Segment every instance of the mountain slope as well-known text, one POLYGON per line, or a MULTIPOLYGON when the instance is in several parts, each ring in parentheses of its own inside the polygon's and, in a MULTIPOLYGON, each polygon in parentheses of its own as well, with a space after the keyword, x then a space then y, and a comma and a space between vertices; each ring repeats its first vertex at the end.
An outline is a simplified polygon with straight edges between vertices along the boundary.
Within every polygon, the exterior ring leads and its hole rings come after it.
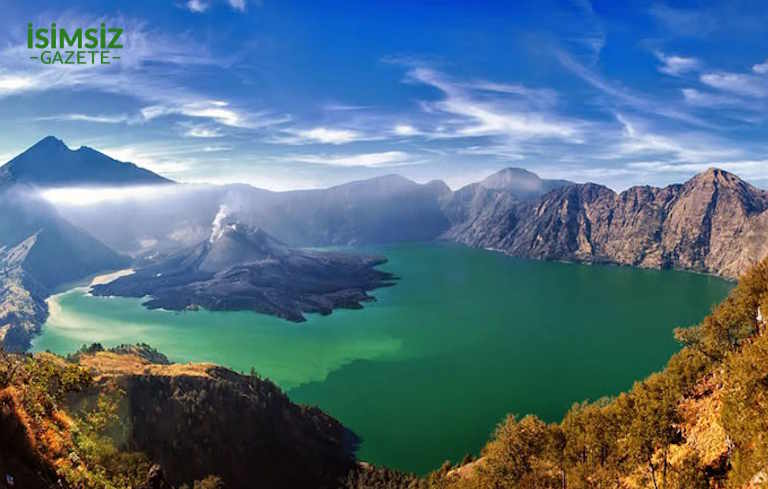
POLYGON ((605 187, 591 183, 565 186, 552 191, 534 201, 484 206, 474 221, 455 225, 444 237, 469 245, 497 249, 513 255, 535 258, 614 263, 653 268, 680 268, 735 277, 768 253, 768 243, 762 238, 768 231, 768 193, 747 184, 734 175, 717 169, 710 169, 681 185, 672 185, 664 188, 634 187, 618 194, 605 187))
POLYGON ((543 180, 534 173, 518 168, 507 168, 493 174, 481 181, 467 185, 454 192, 442 207, 453 226, 444 234, 444 238, 455 239, 463 235, 472 235, 481 234, 484 229, 498 225, 495 221, 513 212, 517 205, 535 199, 554 189, 573 184, 564 180, 543 180))
POLYGON ((267 203, 260 207, 249 207, 242 217, 249 219, 249 224, 263 228, 281 240, 293 245, 308 246, 344 245, 432 240, 451 225, 441 209, 441 200, 452 193, 442 181, 419 184, 395 174, 349 183, 325 189, 273 193, 267 203))
POLYGON ((0 295, 0 344, 9 349, 28 349, 31 336, 38 331, 40 326, 47 316, 46 297, 58 286, 101 271, 124 267, 128 264, 128 260, 114 252, 96 239, 61 218, 52 207, 43 200, 21 191, 11 189, 0 193, 0 280, 3 285, 0 295))
POLYGON ((0 185, 23 184, 44 187, 73 186, 109 186, 142 185, 172 183, 171 181, 152 172, 130 163, 120 162, 86 146, 72 151, 60 140, 52 136, 48 136, 5 164, 0 169, 0 185))

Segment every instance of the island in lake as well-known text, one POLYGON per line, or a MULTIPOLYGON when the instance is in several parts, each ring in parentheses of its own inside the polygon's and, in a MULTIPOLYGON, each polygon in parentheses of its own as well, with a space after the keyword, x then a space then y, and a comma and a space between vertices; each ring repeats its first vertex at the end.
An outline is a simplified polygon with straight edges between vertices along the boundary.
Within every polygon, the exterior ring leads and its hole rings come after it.
POLYGON ((386 262, 384 257, 291 248, 259 229, 235 222, 227 222, 227 212, 223 207, 214 219, 210 237, 201 243, 109 283, 96 285, 91 290, 96 296, 151 297, 144 305, 151 309, 184 310, 202 308, 210 310, 251 310, 280 317, 295 322, 305 321, 304 313, 330 314, 336 308, 360 309, 362 302, 376 300, 367 292, 380 287, 393 285, 396 276, 374 268, 386 262))

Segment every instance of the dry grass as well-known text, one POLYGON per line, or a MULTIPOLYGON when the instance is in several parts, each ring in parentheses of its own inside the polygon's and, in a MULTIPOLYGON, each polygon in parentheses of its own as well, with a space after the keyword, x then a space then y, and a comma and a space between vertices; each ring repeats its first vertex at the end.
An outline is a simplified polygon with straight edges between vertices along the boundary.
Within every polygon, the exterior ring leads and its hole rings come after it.
POLYGON ((164 365, 152 363, 138 355, 107 352, 99 352, 92 354, 82 355, 80 359, 80 365, 95 372, 95 380, 122 375, 148 375, 168 377, 184 376, 205 377, 210 377, 208 371, 216 365, 209 363, 193 363, 164 365))

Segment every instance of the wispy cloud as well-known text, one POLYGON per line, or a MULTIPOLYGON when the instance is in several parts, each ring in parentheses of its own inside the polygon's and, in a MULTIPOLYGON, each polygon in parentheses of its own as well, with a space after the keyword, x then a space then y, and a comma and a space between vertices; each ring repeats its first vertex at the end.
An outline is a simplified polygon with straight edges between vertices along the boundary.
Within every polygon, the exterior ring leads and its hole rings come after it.
POLYGON ((697 70, 701 67, 701 62, 697 58, 691 57, 686 57, 674 55, 667 55, 657 50, 654 54, 663 63, 659 68, 659 72, 672 76, 680 76, 686 73, 697 70))
POLYGON ((738 103, 738 99, 719 94, 709 92, 705 92, 692 88, 685 88, 680 91, 682 92, 685 102, 693 106, 708 107, 716 107, 738 103))
POLYGON ((246 1, 244 0, 228 0, 229 4, 232 8, 241 12, 244 12, 246 9, 246 1))
POLYGON ((713 143, 711 135, 691 133, 687 134, 678 133, 672 137, 650 131, 623 115, 617 114, 616 116, 623 128, 623 137, 619 142, 616 148, 611 150, 622 156, 631 156, 644 159, 656 159, 673 163, 710 162, 723 159, 737 158, 743 156, 742 150, 713 143))
POLYGON ((223 131, 219 128, 210 125, 196 124, 181 124, 184 129, 183 135, 187 137, 196 138, 218 138, 224 135, 223 131))
POLYGON ((319 126, 314 128, 301 129, 287 128, 282 130, 281 134, 271 136, 267 141, 276 144, 298 145, 309 144, 324 144, 339 145, 362 141, 368 141, 380 139, 380 136, 376 136, 364 133, 360 131, 351 129, 319 126))
POLYGON ((739 95, 759 98, 768 97, 768 79, 750 74, 740 73, 719 72, 701 74, 700 81, 704 84, 723 91, 731 92, 739 95))
POLYGON ((77 113, 70 114, 59 114, 35 118, 36 120, 43 121, 72 121, 89 122, 105 124, 117 124, 138 122, 137 118, 125 114, 107 115, 92 115, 77 113))
POLYGON ((573 0, 573 2, 581 12, 582 18, 579 25, 582 29, 581 35, 577 36, 576 41, 586 47, 589 55, 589 62, 593 65, 599 60, 601 52, 606 44, 606 36, 601 21, 595 12, 592 4, 590 0, 573 0))
POLYGON ((367 167, 371 168, 392 167, 417 164, 425 161, 414 158, 412 154, 401 151, 389 151, 385 152, 368 153, 345 155, 294 155, 283 158, 284 160, 321 165, 348 167, 367 167))
MULTIPOLYGON (((212 0, 188 0, 183 3, 177 5, 180 7, 195 13, 203 13, 209 10, 213 4, 212 0)), ((241 12, 245 12, 247 7, 246 0, 226 0, 226 2, 221 2, 227 4, 232 9, 241 12)), ((253 2, 258 6, 260 2, 253 2)))
POLYGON ((651 7, 649 12, 654 19, 667 29, 679 35, 691 36, 698 37, 705 36, 717 28, 718 21, 709 11, 701 8, 691 9, 674 8, 661 3, 651 7))
POLYGON ((98 150, 115 159, 126 162, 131 162, 171 178, 185 180, 207 166, 214 165, 216 161, 212 157, 214 153, 220 153, 232 150, 231 146, 223 145, 197 144, 188 139, 189 143, 155 142, 111 145, 106 143, 98 150))
POLYGON ((409 124, 398 124, 394 126, 393 131, 394 134, 400 136, 414 136, 420 134, 420 131, 413 126, 409 124))
MULTIPOLYGON (((205 45, 199 45, 193 52, 186 48, 189 44, 182 33, 175 37, 163 32, 152 31, 145 22, 131 18, 81 18, 70 15, 55 19, 63 25, 97 25, 102 22, 124 26, 132 34, 126 38, 120 61, 107 66, 81 65, 68 66, 64 69, 52 69, 39 63, 30 63, 21 39, 0 50, 0 97, 55 90, 82 89, 127 96, 135 99, 144 106, 135 116, 125 117, 123 122, 149 120, 169 115, 198 119, 207 119, 226 126, 242 128, 259 128, 286 122, 290 116, 273 114, 266 111, 245 110, 226 100, 211 99, 179 83, 191 66, 226 66, 229 58, 212 55, 205 45)), ((97 114, 80 114, 68 120, 91 122, 116 123, 115 119, 97 114)))
POLYGON ((763 75, 768 74, 768 60, 758 64, 753 65, 752 70, 756 73, 763 75))
POLYGON ((647 114, 653 114, 703 127, 711 127, 711 123, 691 114, 684 109, 668 101, 662 101, 644 94, 639 94, 620 85, 616 85, 606 80, 596 73, 579 63, 566 53, 558 52, 558 58, 564 67, 582 79, 587 83, 610 97, 610 102, 612 106, 628 107, 647 114))
POLYGON ((432 138, 460 137, 499 136, 515 138, 554 138, 575 141, 579 140, 580 130, 579 123, 541 110, 536 110, 531 100, 540 102, 542 98, 551 99, 551 91, 525 90, 518 86, 475 82, 471 84, 456 82, 443 74, 432 69, 423 67, 415 67, 408 72, 408 81, 429 85, 442 92, 443 98, 436 101, 422 101, 421 106, 425 112, 435 115, 446 115, 430 133, 432 138), (477 95, 476 90, 490 90, 507 95, 516 95, 516 98, 482 97, 477 95))
POLYGON ((187 9, 193 12, 201 13, 206 11, 210 5, 206 2, 202 0, 189 0, 184 4, 187 9))
POLYGON ((145 107, 141 109, 141 114, 146 120, 150 120, 160 117, 177 114, 195 118, 206 118, 211 119, 223 125, 234 127, 248 127, 247 117, 237 111, 230 108, 228 102, 215 100, 206 100, 187 103, 180 105, 154 105, 145 107))

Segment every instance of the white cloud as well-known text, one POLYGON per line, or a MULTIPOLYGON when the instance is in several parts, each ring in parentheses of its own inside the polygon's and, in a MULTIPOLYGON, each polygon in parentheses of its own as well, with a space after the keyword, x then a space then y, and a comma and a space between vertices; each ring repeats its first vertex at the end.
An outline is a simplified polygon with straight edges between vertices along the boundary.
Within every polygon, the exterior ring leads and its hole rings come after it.
MULTIPOLYGON (((527 96, 535 92, 525 92, 526 96, 516 97, 512 100, 495 98, 482 98, 477 96, 464 85, 452 81, 440 73, 427 68, 420 67, 412 69, 409 73, 409 80, 433 86, 442 92, 444 96, 441 100, 422 102, 422 108, 429 113, 450 115, 449 119, 442 121, 431 134, 434 137, 460 137, 501 136, 513 138, 552 138, 578 141, 580 130, 577 123, 556 116, 550 113, 533 110, 527 96)), ((484 84, 484 88, 493 87, 497 93, 501 85, 484 84)), ((514 92, 519 95, 520 89, 514 92)), ((503 92, 510 93, 510 89, 503 92)))
MULTIPOLYGON (((4 97, 51 90, 74 89, 122 95, 137 99, 145 107, 135 116, 126 118, 125 122, 139 122, 173 114, 200 119, 208 119, 227 126, 253 129, 286 122, 290 116, 272 114, 265 111, 244 110, 225 100, 213 100, 180 84, 178 80, 186 76, 191 66, 226 66, 231 62, 228 57, 213 56, 204 44, 195 43, 196 49, 190 51, 191 40, 188 33, 175 36, 150 30, 145 22, 131 18, 82 18, 67 14, 54 19, 63 25, 97 25, 101 22, 125 26, 125 31, 132 34, 125 39, 120 61, 107 65, 76 65, 58 69, 29 61, 26 47, 20 39, 0 50, 0 97, 4 97)), ((68 120, 114 123, 114 118, 81 114, 68 120)))
POLYGON ((334 129, 322 127, 312 128, 314 129, 296 131, 298 135, 306 139, 328 144, 343 144, 359 140, 363 137, 359 132, 346 129, 334 129))
POLYGON ((320 126, 309 129, 286 129, 282 131, 284 135, 273 136, 268 142, 279 144, 297 145, 310 144, 327 144, 338 145, 361 141, 368 141, 378 139, 380 137, 375 137, 356 130, 339 128, 333 128, 320 126))
POLYGON ((459 85, 469 89, 514 95, 519 95, 535 105, 546 106, 551 106, 555 105, 558 99, 558 94, 553 90, 545 88, 530 88, 520 84, 499 83, 481 80, 459 85))
POLYGON ((741 100, 731 97, 725 95, 699 91, 699 90, 691 88, 685 88, 681 90, 686 103, 694 106, 705 107, 715 107, 731 105, 741 105, 741 100))
POLYGON ((185 5, 187 9, 193 12, 200 13, 205 12, 209 8, 209 4, 202 0, 189 0, 185 5))
POLYGON ((109 124, 132 123, 137 121, 136 117, 131 117, 125 114, 109 115, 94 115, 75 113, 70 114, 59 114, 37 118, 36 120, 70 121, 87 122, 109 124))
POLYGON ((701 63, 698 59, 691 57, 685 57, 673 55, 666 55, 660 51, 656 51, 655 54, 659 60, 664 64, 659 67, 659 71, 672 76, 680 76, 686 73, 700 69, 701 63))
POLYGON ((413 159, 412 155, 408 153, 400 151, 390 151, 386 152, 370 153, 348 155, 295 155, 284 158, 288 160, 321 165, 351 167, 369 167, 373 168, 382 167, 391 167, 416 164, 422 162, 413 159))
POLYGON ((188 137, 197 138, 217 138, 223 136, 223 132, 218 128, 212 126, 192 124, 187 126, 183 134, 188 137))
POLYGON ((192 118, 210 119, 222 125, 232 127, 253 129, 282 124, 289 121, 291 117, 271 114, 266 111, 250 113, 233 108, 228 102, 217 100, 198 100, 184 103, 180 102, 173 105, 166 105, 162 104, 147 106, 141 109, 141 116, 146 120, 151 120, 161 117, 172 115, 180 115, 192 118))
POLYGON ((763 78, 748 74, 736 73, 721 72, 701 74, 700 81, 704 84, 723 91, 731 92, 738 95, 761 98, 768 97, 768 82, 763 78))
POLYGON ((228 0, 229 4, 232 8, 241 12, 244 12, 246 8, 246 1, 244 0, 228 0))
POLYGON ((768 60, 767 60, 762 63, 753 65, 752 69, 755 73, 762 74, 768 74, 768 60))
POLYGON ((394 127, 393 131, 395 135, 402 136, 411 136, 418 135, 419 131, 411 125, 407 124, 399 124, 394 127))
POLYGON ((681 9, 669 7, 663 4, 655 4, 650 10, 650 14, 661 24, 671 31, 678 35, 687 36, 705 36, 717 28, 718 24, 723 19, 718 19, 712 15, 712 13, 702 8, 681 9))
POLYGON ((14 74, 4 75, 0 73, 0 95, 26 91, 41 88, 38 80, 31 76, 17 75, 14 74))
POLYGON ((221 124, 233 127, 247 127, 246 117, 235 110, 229 108, 229 103, 222 101, 210 100, 208 101, 200 101, 177 106, 163 105, 156 105, 144 107, 141 111, 142 116, 148 120, 163 116, 174 114, 179 114, 191 117, 212 119, 221 124))
POLYGON ((229 151, 232 150, 232 146, 220 145, 217 145, 213 146, 205 146, 201 148, 201 151, 208 153, 213 152, 229 151))
POLYGON ((202 166, 213 163, 214 154, 231 150, 229 146, 202 144, 187 139, 188 143, 177 143, 159 142, 137 143, 112 146, 107 143, 98 148, 98 150, 119 161, 130 162, 165 176, 176 179, 186 179, 200 170, 202 166))
POLYGON ((515 161, 524 159, 522 152, 522 148, 512 145, 483 145, 481 146, 472 146, 460 148, 456 151, 458 154, 476 156, 489 156, 506 161, 515 161))
POLYGON ((610 150, 611 155, 627 157, 627 156, 656 159, 669 162, 709 162, 717 159, 734 158, 743 155, 741 150, 719 145, 712 142, 712 136, 708 134, 677 134, 672 137, 649 131, 620 114, 616 114, 617 119, 623 127, 623 138, 619 140, 618 145, 610 150))
POLYGON ((598 90, 611 97, 610 105, 617 106, 626 106, 645 113, 657 115, 703 127, 712 127, 709 122, 692 115, 685 110, 667 101, 661 101, 645 95, 635 93, 622 86, 614 85, 579 63, 565 53, 559 52, 558 58, 564 67, 598 90))

